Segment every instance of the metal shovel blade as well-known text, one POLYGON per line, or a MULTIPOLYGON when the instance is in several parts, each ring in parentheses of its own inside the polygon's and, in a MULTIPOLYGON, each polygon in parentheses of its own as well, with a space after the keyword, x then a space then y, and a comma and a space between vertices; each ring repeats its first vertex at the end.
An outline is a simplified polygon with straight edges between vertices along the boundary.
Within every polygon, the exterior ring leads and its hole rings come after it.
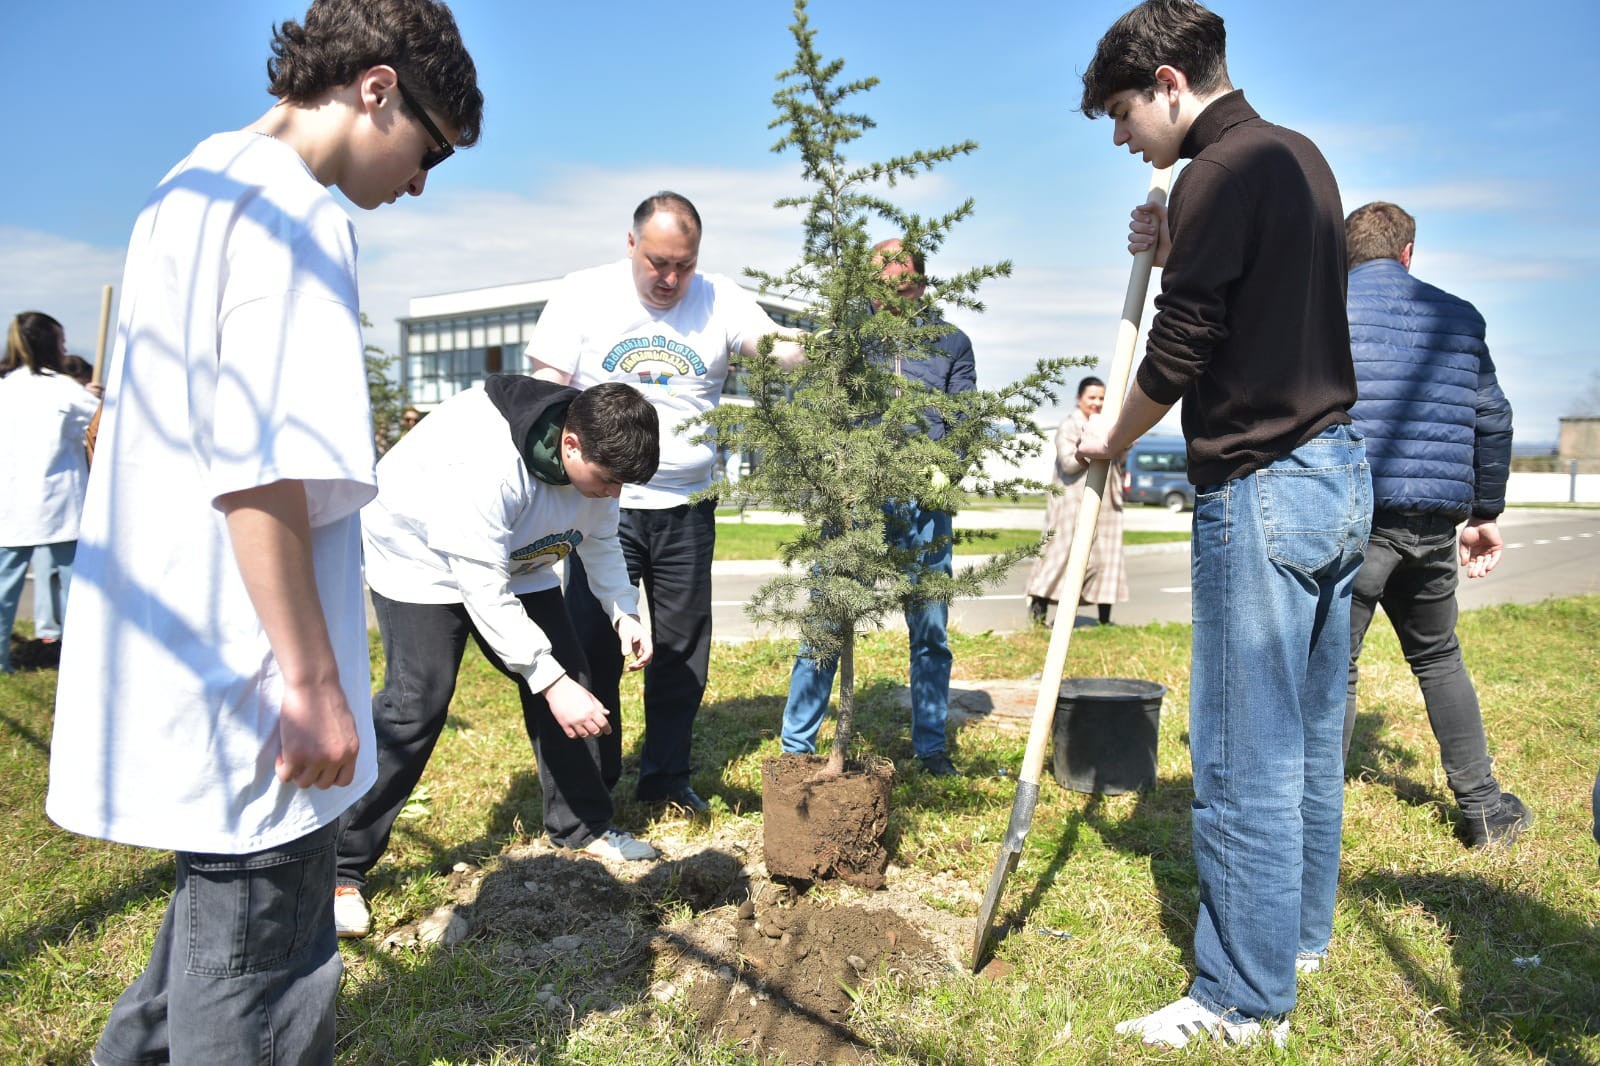
POLYGON ((970 964, 974 973, 980 970, 985 960, 992 935, 994 918, 1008 877, 1015 870, 1031 824, 1038 796, 1038 782, 1019 782, 1010 822, 977 918, 970 964))

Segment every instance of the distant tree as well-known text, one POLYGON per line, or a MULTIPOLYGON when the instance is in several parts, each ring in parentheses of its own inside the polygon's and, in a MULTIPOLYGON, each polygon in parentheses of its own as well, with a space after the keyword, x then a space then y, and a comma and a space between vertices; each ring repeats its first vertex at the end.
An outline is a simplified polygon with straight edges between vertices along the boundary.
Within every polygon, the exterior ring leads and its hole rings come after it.
POLYGON ((1600 416, 1600 371, 1592 371, 1586 387, 1571 403, 1565 413, 1567 417, 1593 417, 1600 416))
POLYGON ((763 288, 801 299, 816 330, 806 339, 807 362, 789 372, 763 357, 744 367, 752 406, 723 405, 706 417, 720 445, 761 456, 761 464, 734 484, 723 481, 715 488, 730 504, 772 506, 804 516, 804 530, 783 546, 784 560, 799 569, 766 582, 747 608, 758 619, 797 626, 812 654, 839 663, 840 707, 827 776, 842 771, 853 741, 854 638, 914 598, 948 601, 998 583, 1014 563, 1037 552, 1037 545, 1008 551, 952 577, 922 568, 920 557, 886 542, 886 503, 916 499, 928 508, 956 512, 974 495, 1011 495, 1041 486, 1024 479, 994 480, 983 471, 987 457, 1017 460, 1038 451, 1041 435, 1031 416, 1076 360, 1041 360, 1034 371, 998 390, 947 395, 894 372, 895 360, 924 358, 929 345, 946 330, 934 313, 944 306, 983 310, 975 294, 981 282, 1011 273, 1008 261, 945 277, 926 277, 927 294, 914 305, 881 278, 868 228, 874 221, 924 257, 937 252, 951 228, 974 211, 971 199, 940 217, 926 218, 895 206, 876 191, 977 149, 970 141, 874 163, 851 165, 843 148, 875 124, 866 115, 844 110, 847 100, 876 86, 877 78, 839 82, 844 60, 826 61, 816 52, 803 0, 796 1, 791 29, 797 48, 795 65, 779 75, 774 127, 785 131, 773 150, 797 152, 810 193, 778 201, 777 208, 805 210, 802 259, 781 274, 747 271, 763 288), (939 412, 950 430, 936 442, 925 435, 930 409, 939 412))
MULTIPOLYGON (((401 431, 401 415, 407 403, 406 395, 390 375, 398 357, 389 355, 383 348, 369 342, 364 347, 365 366, 376 448, 380 456, 399 439, 401 431)), ((364 334, 369 333, 374 327, 363 311, 360 319, 364 334)))

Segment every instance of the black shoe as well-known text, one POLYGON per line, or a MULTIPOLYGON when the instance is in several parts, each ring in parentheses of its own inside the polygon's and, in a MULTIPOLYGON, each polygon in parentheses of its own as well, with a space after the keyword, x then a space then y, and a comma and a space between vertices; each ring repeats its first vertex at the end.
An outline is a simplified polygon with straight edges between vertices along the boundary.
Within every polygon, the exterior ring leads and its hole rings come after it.
POLYGON ((709 803, 698 795, 688 784, 669 790, 664 795, 658 798, 659 802, 678 807, 696 816, 708 814, 711 810, 709 803))
POLYGON ((1469 847, 1476 849, 1496 847, 1511 848, 1521 831, 1531 825, 1533 820, 1531 813, 1523 802, 1512 793, 1502 792, 1497 802, 1477 812, 1465 815, 1465 833, 1469 847))
POLYGON ((1048 600, 1030 596, 1028 600, 1028 613, 1030 623, 1037 626, 1045 626, 1048 604, 1048 600))
POLYGON ((935 777, 962 777, 961 773, 955 766, 946 752, 941 751, 927 756, 919 756, 919 761, 926 772, 935 777))

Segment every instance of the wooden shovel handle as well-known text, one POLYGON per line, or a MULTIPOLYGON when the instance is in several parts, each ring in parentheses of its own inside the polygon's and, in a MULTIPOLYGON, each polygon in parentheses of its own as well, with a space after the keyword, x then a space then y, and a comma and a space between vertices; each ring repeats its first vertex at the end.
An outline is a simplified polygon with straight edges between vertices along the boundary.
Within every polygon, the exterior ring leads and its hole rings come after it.
MULTIPOLYGON (((1019 781, 1037 783, 1052 736, 1053 719, 1087 566, 1091 543, 1098 521, 1111 462, 1100 459, 1092 463, 1086 476, 1084 494, 1078 511, 1044 668, 1019 781)), ((1122 405, 1132 370, 1134 352, 1154 258, 1154 246, 1134 256, 1107 383, 1103 415, 1114 423, 1122 405)), ((1153 171, 1147 203, 1164 206, 1172 176, 1170 167, 1153 171)))
POLYGON ((107 343, 113 292, 113 286, 108 284, 103 287, 96 354, 92 371, 91 381, 95 384, 103 384, 107 350, 107 343))

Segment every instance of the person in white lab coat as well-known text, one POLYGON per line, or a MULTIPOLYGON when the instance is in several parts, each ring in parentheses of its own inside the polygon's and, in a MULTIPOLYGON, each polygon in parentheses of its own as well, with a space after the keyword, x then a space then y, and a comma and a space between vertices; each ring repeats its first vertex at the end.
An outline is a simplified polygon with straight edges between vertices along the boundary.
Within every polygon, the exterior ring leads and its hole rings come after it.
POLYGON ((30 310, 17 315, 10 324, 0 368, 0 628, 6 638, 0 642, 0 673, 12 672, 10 636, 29 563, 40 546, 49 552, 59 577, 61 602, 65 602, 74 558, 87 473, 83 434, 99 402, 87 389, 58 369, 66 354, 64 330, 55 318, 30 310))

